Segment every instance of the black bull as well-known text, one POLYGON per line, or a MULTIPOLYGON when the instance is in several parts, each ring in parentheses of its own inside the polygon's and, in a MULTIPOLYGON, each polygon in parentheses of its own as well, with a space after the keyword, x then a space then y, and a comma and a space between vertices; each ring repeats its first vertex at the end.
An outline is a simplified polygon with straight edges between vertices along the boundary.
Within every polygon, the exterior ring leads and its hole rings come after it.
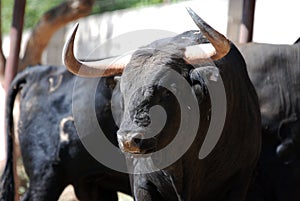
POLYGON ((300 197, 299 188, 300 190, 300 94, 300 44, 299 38, 296 43, 292 45, 254 44, 239 45, 239 48, 247 64, 247 68, 250 78, 256 89, 259 99, 262 118, 262 151, 256 173, 256 177, 249 194, 249 201, 283 201, 287 200, 292 201, 297 201, 300 197))
MULTIPOLYGON (((56 201, 61 193, 68 184, 73 184, 77 197, 81 200, 91 201, 102 200, 117 200, 117 190, 130 194, 129 180, 127 175, 111 170, 98 162, 86 151, 78 137, 74 122, 72 110, 72 98, 78 99, 82 99, 82 94, 90 80, 79 78, 82 82, 83 86, 78 88, 78 91, 73 91, 74 83, 76 78, 63 67, 41 66, 30 67, 17 75, 12 84, 8 95, 7 104, 6 117, 8 145, 7 162, 4 173, 1 180, 0 195, 0 201, 13 201, 14 189, 12 162, 12 151, 13 147, 12 134, 13 127, 12 112, 13 106, 16 95, 20 90, 20 117, 18 125, 19 141, 25 170, 30 180, 29 188, 24 195, 22 201, 56 201)), ((101 79, 97 89, 97 93, 95 99, 96 114, 104 133, 109 133, 108 139, 117 146, 116 136, 114 134, 118 129, 113 120, 110 110, 110 102, 113 85, 113 77, 101 79)), ((81 108, 77 108, 85 115, 84 101, 81 108)))

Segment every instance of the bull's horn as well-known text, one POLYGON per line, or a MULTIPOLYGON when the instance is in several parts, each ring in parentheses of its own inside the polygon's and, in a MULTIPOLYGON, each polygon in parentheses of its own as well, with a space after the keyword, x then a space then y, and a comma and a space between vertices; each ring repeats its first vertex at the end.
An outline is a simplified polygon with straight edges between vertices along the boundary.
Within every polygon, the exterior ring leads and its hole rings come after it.
POLYGON ((194 12, 191 8, 187 7, 187 10, 190 15, 195 23, 206 38, 208 39, 212 46, 210 46, 207 44, 202 44, 195 46, 191 46, 186 48, 185 56, 185 60, 191 64, 195 64, 202 60, 209 59, 217 60, 223 57, 229 52, 230 48, 230 43, 228 39, 223 35, 214 29, 209 25, 194 12))
POLYGON ((64 64, 70 72, 83 77, 94 77, 109 76, 118 74, 122 73, 125 67, 130 60, 131 56, 132 55, 129 55, 117 60, 117 62, 115 58, 111 58, 103 60, 90 62, 84 62, 80 61, 75 58, 73 50, 74 46, 74 41, 78 27, 78 23, 77 23, 73 31, 71 36, 68 39, 64 46, 64 47, 62 55, 62 59, 64 64))

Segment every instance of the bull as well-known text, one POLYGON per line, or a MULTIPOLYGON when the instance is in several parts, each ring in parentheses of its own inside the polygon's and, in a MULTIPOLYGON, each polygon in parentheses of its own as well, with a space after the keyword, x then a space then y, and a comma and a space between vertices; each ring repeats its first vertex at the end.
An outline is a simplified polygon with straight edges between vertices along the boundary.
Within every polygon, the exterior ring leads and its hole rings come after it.
POLYGON ((73 53, 73 45, 77 27, 65 45, 63 53, 64 62, 69 71, 77 75, 87 77, 102 77, 122 73, 120 80, 117 85, 112 100, 115 107, 121 110, 119 117, 119 129, 117 133, 119 147, 127 157, 128 167, 132 172, 131 178, 134 200, 186 200, 243 201, 245 197, 251 177, 260 153, 261 121, 258 100, 255 90, 248 76, 244 59, 233 43, 206 23, 190 9, 187 10, 201 31, 189 31, 174 37, 156 41, 114 63, 110 61, 102 61, 90 63, 77 60, 73 53), (226 94, 226 117, 220 138, 213 150, 200 160, 199 152, 204 144, 212 116, 212 104, 215 100, 209 97, 209 84, 211 80, 218 80, 222 78, 226 94), (187 107, 191 115, 198 108, 200 112, 200 121, 196 121, 196 136, 184 153, 170 165, 162 168, 156 168, 175 153, 182 151, 184 143, 192 136, 193 119, 181 109, 187 107), (152 126, 157 122, 151 113, 154 107, 163 108, 166 115, 165 124, 160 131, 152 126), (185 129, 176 146, 168 152, 163 152, 157 157, 152 157, 174 140, 178 140, 176 134, 181 128, 181 123, 186 123, 192 130, 185 129), (190 91, 197 102, 196 108, 188 104, 181 105, 176 96, 190 91), (188 83, 189 89, 184 88, 182 84, 174 82, 174 73, 181 79, 188 83), (214 47, 207 48, 209 43, 214 47), (153 130, 158 130, 155 134, 153 130))
MULTIPOLYGON (((18 74, 12 83, 7 96, 6 116, 7 134, 7 163, 3 174, 1 178, 0 197, 0 201, 13 201, 14 193, 13 162, 13 120, 12 113, 15 97, 20 91, 20 114, 18 126, 19 140, 21 152, 25 169, 30 181, 29 186, 22 199, 24 201, 56 201, 66 186, 72 184, 79 199, 88 201, 105 200, 111 201, 118 200, 117 195, 117 190, 130 194, 130 185, 127 175, 110 169, 100 163, 90 155, 81 142, 74 124, 74 116, 72 110, 72 98, 79 100, 81 108, 76 108, 82 112, 82 118, 89 118, 88 114, 83 114, 87 111, 86 105, 82 98, 82 94, 86 89, 86 84, 91 81, 81 78, 80 80, 67 71, 65 67, 45 66, 37 66, 35 67, 30 67, 18 74), (82 83, 73 91, 76 80, 82 83)), ((110 108, 110 101, 114 84, 113 77, 107 77, 99 82, 95 99, 96 115, 100 125, 110 141, 117 146, 117 140, 114 134, 118 129, 113 120, 110 108)))
POLYGON ((250 78, 258 94, 262 119, 262 150, 257 170, 255 181, 251 187, 248 199, 252 201, 268 201, 275 200, 282 201, 286 200, 293 201, 299 200, 300 176, 299 170, 300 164, 300 107, 299 103, 300 97, 300 46, 299 39, 292 45, 281 45, 269 44, 251 43, 239 46, 239 49, 245 59, 250 78))

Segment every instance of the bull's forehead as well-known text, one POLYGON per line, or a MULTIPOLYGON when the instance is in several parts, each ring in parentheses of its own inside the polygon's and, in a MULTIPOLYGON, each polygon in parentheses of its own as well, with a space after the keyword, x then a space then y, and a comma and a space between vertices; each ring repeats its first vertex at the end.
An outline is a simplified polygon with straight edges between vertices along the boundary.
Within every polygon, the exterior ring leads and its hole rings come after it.
POLYGON ((144 66, 136 67, 132 69, 129 71, 124 72, 121 79, 121 83, 120 88, 122 93, 127 94, 125 95, 138 91, 145 93, 149 93, 153 91, 153 89, 159 85, 166 78, 171 68, 166 65, 167 66, 157 66, 153 65, 151 66, 144 66))
POLYGON ((181 55, 181 51, 177 49, 170 48, 170 51, 153 49, 149 49, 138 51, 134 54, 131 60, 125 69, 122 75, 121 82, 121 92, 128 93, 128 89, 130 91, 135 90, 144 86, 153 87, 157 86, 167 78, 170 71, 175 71, 185 76, 186 73, 181 73, 186 71, 186 65, 181 55))

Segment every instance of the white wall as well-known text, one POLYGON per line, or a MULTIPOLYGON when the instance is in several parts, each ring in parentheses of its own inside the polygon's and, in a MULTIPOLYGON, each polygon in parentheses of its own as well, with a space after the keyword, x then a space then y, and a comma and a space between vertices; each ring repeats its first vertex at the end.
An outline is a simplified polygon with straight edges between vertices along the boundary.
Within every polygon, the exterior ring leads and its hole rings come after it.
MULTIPOLYGON (((137 9, 129 9, 107 13, 100 15, 92 16, 79 20, 79 29, 77 37, 77 55, 81 58, 100 58, 117 55, 149 43, 157 39, 184 32, 188 30, 197 29, 186 10, 185 7, 188 6, 194 9, 204 19, 221 32, 226 34, 227 22, 227 14, 228 0, 198 0, 196 1, 188 1, 176 4, 150 7, 137 9), (95 51, 93 50, 106 41, 112 38, 114 39, 109 41, 103 46, 95 51)), ((70 30, 74 24, 67 26, 68 33, 70 30)), ((54 51, 55 55, 61 48, 54 51)), ((49 50, 50 55, 52 51, 52 50, 49 50)))
POLYGON ((295 42, 300 36, 300 0, 257 0, 256 6, 254 28, 254 41, 267 43, 284 44, 289 44, 295 42))
MULTIPOLYGON (((80 25, 77 40, 77 57, 94 59, 117 55, 146 44, 156 39, 172 35, 171 33, 179 33, 197 28, 184 8, 188 6, 195 10, 198 14, 212 26, 225 35, 227 31, 228 9, 228 0, 196 0, 194 1, 188 1, 170 5, 154 6, 146 8, 122 10, 89 17, 79 20, 80 25), (115 39, 108 42, 99 49, 99 45, 112 38, 115 39)), ((253 40, 256 42, 273 43, 278 44, 285 43, 289 44, 294 42, 300 35, 300 11, 299 13, 300 4, 300 0, 257 0, 256 5, 253 40)), ((58 33, 59 37, 55 37, 47 54, 45 63, 60 64, 60 56, 65 32, 69 33, 74 23, 58 33)))

